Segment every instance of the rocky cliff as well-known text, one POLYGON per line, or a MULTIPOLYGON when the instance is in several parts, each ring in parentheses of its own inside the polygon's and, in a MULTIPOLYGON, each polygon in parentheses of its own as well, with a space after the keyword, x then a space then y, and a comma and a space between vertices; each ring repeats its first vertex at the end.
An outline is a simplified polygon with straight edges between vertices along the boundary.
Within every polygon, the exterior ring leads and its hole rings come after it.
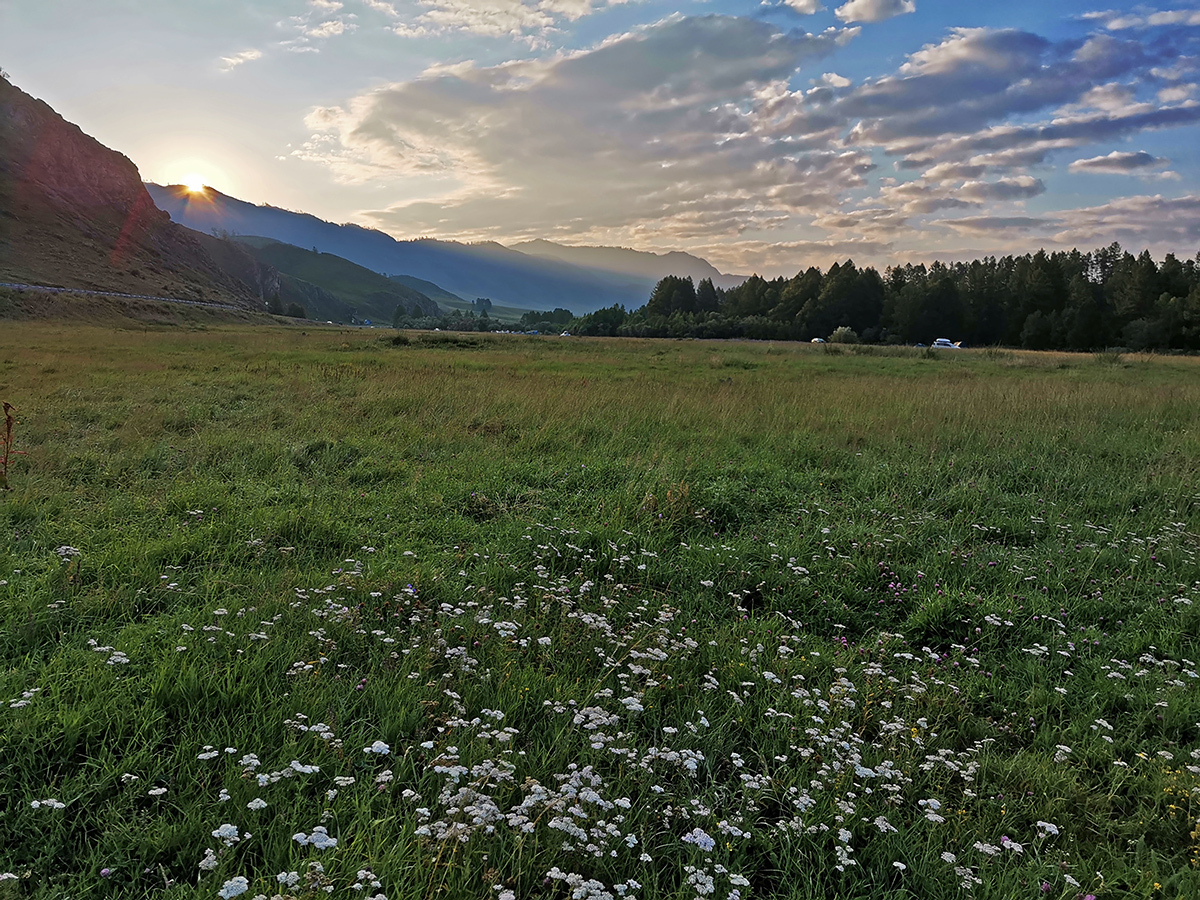
POLYGON ((99 143, 45 105, 0 77, 0 280, 208 300, 261 309, 263 304, 246 285, 221 269, 194 234, 171 222, 169 215, 157 208, 143 184, 136 166, 127 158, 99 143))

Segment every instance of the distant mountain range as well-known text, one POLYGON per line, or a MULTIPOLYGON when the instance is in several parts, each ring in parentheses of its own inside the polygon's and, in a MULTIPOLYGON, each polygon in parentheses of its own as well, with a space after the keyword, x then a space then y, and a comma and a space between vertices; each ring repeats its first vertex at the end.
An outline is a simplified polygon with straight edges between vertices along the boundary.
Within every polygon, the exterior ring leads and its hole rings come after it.
POLYGON ((543 310, 565 307, 579 315, 618 303, 631 307, 643 306, 656 282, 667 274, 690 275, 696 280, 709 276, 718 286, 732 287, 745 278, 723 275, 704 260, 684 253, 655 254, 610 247, 569 247, 541 240, 511 248, 492 242, 469 244, 428 239, 400 242, 385 233, 351 224, 337 225, 306 214, 247 203, 210 188, 198 195, 181 186, 146 185, 153 199, 176 221, 198 231, 227 236, 254 235, 338 256, 376 272, 422 280, 467 301, 483 297, 503 306, 543 310))
POLYGON ((303 213, 247 203, 212 189, 194 193, 184 187, 143 184, 136 166, 0 76, 0 281, 212 301, 260 312, 302 306, 314 319, 390 322, 397 309, 424 316, 442 315, 445 309, 471 310, 476 297, 491 299, 493 314, 514 321, 524 311, 565 307, 579 315, 619 303, 633 309, 644 304, 657 281, 668 274, 712 279, 717 286, 730 287, 745 279, 723 275, 703 259, 684 253, 655 254, 613 247, 572 247, 536 240, 511 249, 496 243, 466 244, 434 240, 399 241, 381 232, 354 225, 337 225, 303 213))

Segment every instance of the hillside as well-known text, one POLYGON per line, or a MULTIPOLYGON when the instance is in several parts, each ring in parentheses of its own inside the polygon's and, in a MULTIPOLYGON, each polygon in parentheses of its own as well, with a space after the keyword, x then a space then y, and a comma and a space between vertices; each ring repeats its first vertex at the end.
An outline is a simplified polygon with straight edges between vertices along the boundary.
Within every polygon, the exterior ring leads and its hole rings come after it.
POLYGON ((194 196, 181 186, 164 186, 146 185, 157 203, 176 221, 202 232, 265 236, 274 240, 337 255, 381 274, 403 275, 431 282, 462 298, 487 297, 500 306, 542 310, 564 307, 581 314, 618 303, 637 307, 644 303, 658 277, 580 265, 520 252, 495 243, 467 244, 434 240, 397 241, 385 233, 350 224, 337 225, 307 214, 251 204, 209 189, 204 197, 194 196))
POLYGON ((167 296, 235 304, 248 308, 259 308, 251 288, 224 272, 196 237, 156 207, 131 160, 106 147, 57 114, 52 109, 0 77, 0 280, 75 288, 167 296))
POLYGON ((243 248, 260 262, 273 267, 285 275, 321 289, 337 307, 336 311, 325 301, 308 309, 312 318, 331 318, 339 321, 366 320, 390 323, 398 306, 423 316, 437 316, 442 313, 437 304, 423 293, 335 255, 318 252, 261 237, 239 237, 232 243, 243 248))

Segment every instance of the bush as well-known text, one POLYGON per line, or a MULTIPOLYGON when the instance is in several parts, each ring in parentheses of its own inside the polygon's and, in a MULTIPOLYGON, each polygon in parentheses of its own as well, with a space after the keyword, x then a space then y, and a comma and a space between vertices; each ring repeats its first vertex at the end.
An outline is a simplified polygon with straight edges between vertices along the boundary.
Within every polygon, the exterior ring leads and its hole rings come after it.
POLYGON ((847 326, 840 326, 830 335, 829 340, 832 343, 847 344, 855 344, 859 343, 859 336, 854 330, 847 326))

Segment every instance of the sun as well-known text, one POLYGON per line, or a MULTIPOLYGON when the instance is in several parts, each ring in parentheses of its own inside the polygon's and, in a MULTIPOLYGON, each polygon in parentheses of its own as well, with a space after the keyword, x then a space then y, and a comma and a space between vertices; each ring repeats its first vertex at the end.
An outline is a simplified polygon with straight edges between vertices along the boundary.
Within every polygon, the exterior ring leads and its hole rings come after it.
POLYGON ((193 173, 183 177, 182 182, 190 194, 201 194, 205 193, 205 185, 203 176, 193 173))

